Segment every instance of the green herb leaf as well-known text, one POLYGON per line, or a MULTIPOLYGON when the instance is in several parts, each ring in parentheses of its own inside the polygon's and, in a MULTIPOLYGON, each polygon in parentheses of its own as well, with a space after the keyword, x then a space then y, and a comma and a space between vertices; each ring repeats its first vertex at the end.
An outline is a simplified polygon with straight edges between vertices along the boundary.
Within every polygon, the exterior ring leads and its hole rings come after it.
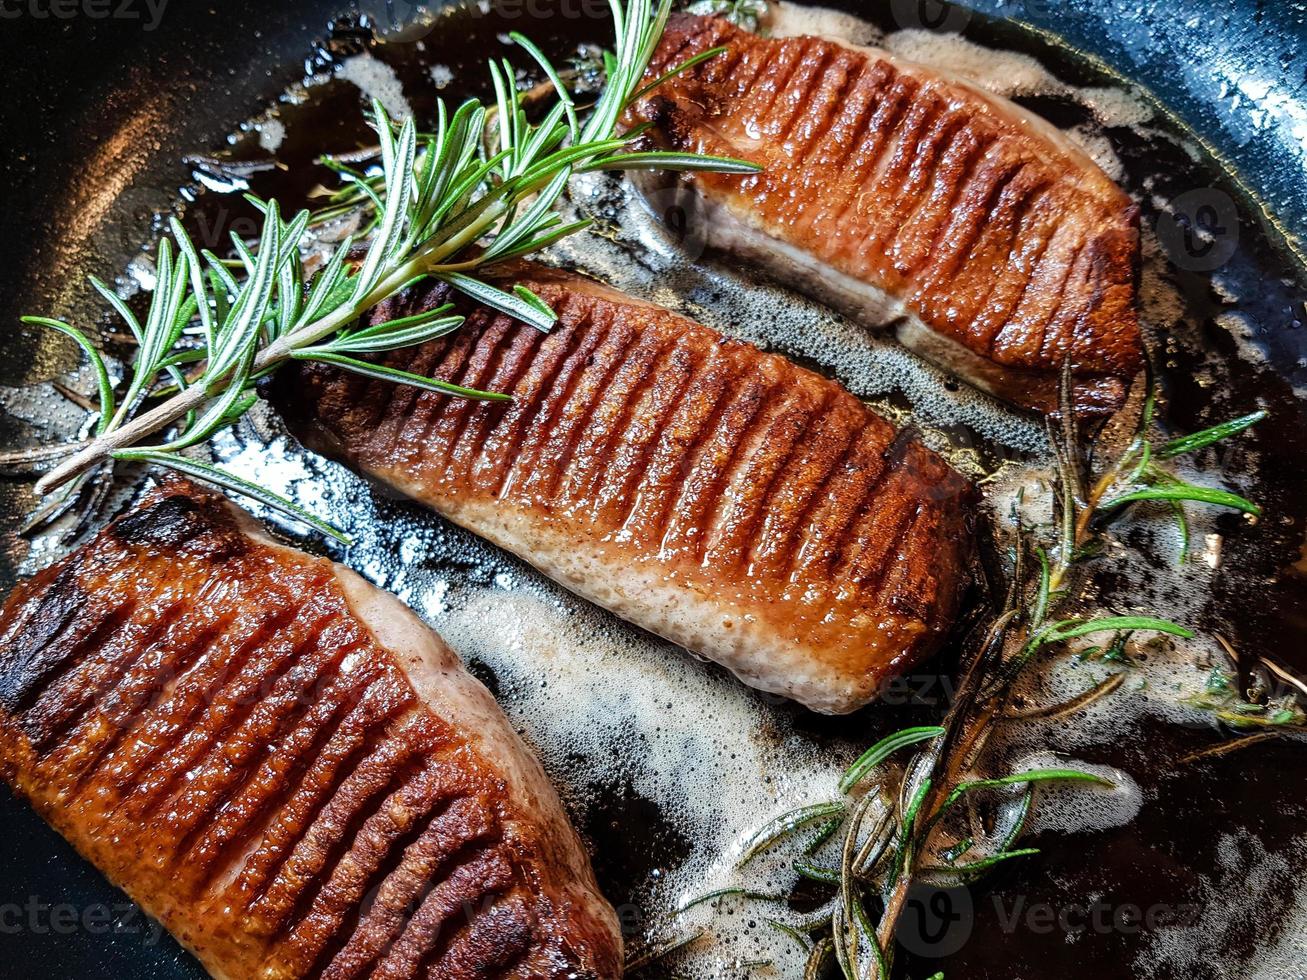
POLYGON ((683 904, 677 909, 675 914, 679 915, 693 908, 722 898, 735 897, 752 900, 780 902, 786 901, 784 897, 757 892, 737 887, 719 889, 697 897, 683 904))
POLYGON ((367 329, 344 335, 333 341, 316 349, 336 353, 376 353, 419 344, 443 336, 456 330, 463 324, 465 317, 458 315, 446 315, 451 306, 447 305, 424 313, 389 321, 367 329))
POLYGON ((838 885, 841 881, 841 869, 819 865, 807 858, 800 858, 794 862, 793 866, 795 871, 802 877, 822 883, 838 885))
POLYGON ((708 171, 725 174, 739 175, 759 173, 763 169, 758 165, 743 159, 729 157, 703 156, 693 154, 662 151, 645 151, 606 156, 577 167, 578 173, 602 170, 662 170, 686 172, 697 171, 708 171))
POLYGON ((848 768, 841 779, 838 788, 841 793, 847 794, 868 774, 892 754, 905 747, 930 739, 942 736, 945 732, 944 728, 937 726, 923 726, 900 730, 882 739, 866 751, 848 768))
POLYGON ((753 834, 744 844, 740 858, 736 861, 736 868, 742 867, 758 855, 797 830, 809 825, 843 813, 846 806, 841 802, 832 801, 801 807, 783 814, 770 821, 753 834))
POLYGON ((304 523, 348 547, 352 540, 342 531, 301 508, 292 501, 217 467, 177 454, 146 449, 125 449, 114 452, 113 458, 117 460, 150 463, 174 470, 227 491, 251 498, 293 519, 304 523))
POLYGON ((1187 484, 1179 484, 1153 487, 1132 491, 1103 502, 1099 509, 1106 512, 1130 503, 1142 501, 1193 501, 1228 507, 1258 517, 1262 512, 1260 506, 1233 492, 1187 484))
POLYGON ((927 777, 921 783, 911 800, 904 814, 897 845, 894 850, 894 858, 891 871, 887 879, 889 887, 893 887, 902 872, 910 854, 917 815, 932 785, 932 781, 927 777))
POLYGON ((485 305, 518 319, 544 332, 548 332, 557 320, 557 315, 542 303, 538 304, 502 290, 474 278, 458 273, 447 273, 440 277, 465 294, 485 305))
POLYGON ((73 339, 86 355, 96 376, 99 398, 99 416, 96 429, 97 435, 103 433, 114 411, 115 403, 113 388, 104 360, 89 338, 82 332, 68 323, 50 318, 35 316, 23 316, 20 321, 29 324, 43 326, 60 332, 73 339))
POLYGON ((1038 854, 1040 849, 1032 848, 1026 848, 1018 850, 1004 851, 964 865, 932 865, 924 866, 921 870, 934 874, 953 874, 966 879, 972 878, 986 871, 1003 862, 1016 858, 1038 854))
POLYGON ((1040 565, 1040 577, 1036 593, 1036 600, 1029 617, 1029 621, 1031 629, 1038 629, 1043 623, 1047 615, 1050 599, 1051 573, 1047 553, 1042 547, 1036 547, 1035 553, 1040 565))
POLYGON ((812 948, 812 941, 805 935, 793 927, 774 919, 768 918, 763 920, 768 926, 796 943, 804 953, 809 953, 812 948))
POLYGON ((309 349, 295 352, 291 355, 294 359, 327 363, 367 377, 410 385, 429 391, 466 398, 493 401, 511 401, 511 395, 468 388, 449 382, 325 351, 309 349))
POLYGON ((1067 619, 1050 624, 1030 640, 1029 647, 1033 648, 1070 639, 1099 633, 1137 630, 1159 632, 1191 639, 1195 634, 1191 630, 1166 620, 1142 616, 1119 616, 1082 620, 1067 619))
POLYGON ((1041 782, 1056 781, 1084 782, 1112 788, 1115 784, 1101 776, 1077 770, 1065 769, 1036 769, 1016 773, 1005 777, 968 781, 959 784, 949 793, 940 809, 940 813, 945 812, 967 793, 982 789, 1041 782))
POLYGON ((1264 409, 1249 414, 1189 435, 1170 440, 1157 450, 1156 455, 1161 458, 1166 459, 1194 452, 1244 431, 1266 418, 1268 414, 1264 409))

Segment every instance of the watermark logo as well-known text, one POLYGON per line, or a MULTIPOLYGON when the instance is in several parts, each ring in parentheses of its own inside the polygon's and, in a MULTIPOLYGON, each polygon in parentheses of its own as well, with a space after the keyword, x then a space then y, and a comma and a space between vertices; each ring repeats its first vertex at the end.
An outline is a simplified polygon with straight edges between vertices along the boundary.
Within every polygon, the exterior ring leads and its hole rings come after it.
POLYGON ((904 902, 903 910, 895 926, 895 938, 899 945, 915 955, 931 958, 941 958, 954 954, 963 948, 971 936, 975 920, 974 906, 970 891, 964 886, 942 887, 918 882, 910 886, 904 902))
MULTIPOLYGON (((1195 903, 1157 903, 1146 906, 1128 902, 1118 903, 1100 899, 1069 903, 1031 902, 1026 895, 1005 896, 995 893, 989 896, 1000 931, 1008 935, 1027 933, 1033 935, 1139 935, 1165 928, 1186 927, 1198 923, 1201 908, 1195 903)), ((962 885, 944 886, 917 882, 910 887, 895 929, 895 940, 911 954, 929 958, 944 958, 961 950, 971 938, 978 917, 971 891, 962 885)))
POLYGON ((671 186, 649 190, 643 196, 645 204, 652 213, 665 237, 668 245, 675 250, 677 257, 686 262, 694 262, 703 256, 708 246, 708 221, 703 202, 699 194, 690 187, 678 183, 671 186))
POLYGON ((890 10, 894 23, 903 29, 927 30, 933 33, 950 34, 961 33, 970 23, 972 15, 971 10, 940 0, 892 0, 890 10))
POLYGON ((1157 238, 1171 260, 1178 268, 1194 272, 1212 272, 1224 266, 1233 256, 1238 246, 1240 230, 1240 217, 1236 204, 1228 194, 1216 188, 1195 188, 1178 196, 1172 201, 1169 210, 1159 216, 1156 225, 1157 238))
POLYGON ((893 706, 921 706, 946 708, 952 705, 956 697, 958 686, 957 680, 950 674, 909 674, 888 678, 880 685, 877 699, 878 703, 893 706))
POLYGON ((262 229, 262 222, 249 214, 235 214, 227 207, 220 207, 211 212, 202 210, 198 212, 192 235, 193 241, 200 247, 215 250, 230 246, 232 235, 244 241, 258 240, 262 229))
POLYGON ((131 902, 91 903, 83 906, 67 902, 50 903, 35 895, 30 895, 24 903, 14 902, 0 904, 0 935, 58 936, 83 935, 100 936, 109 935, 118 936, 131 935, 142 936, 146 946, 158 945, 163 933, 162 926, 143 912, 140 907, 131 902))

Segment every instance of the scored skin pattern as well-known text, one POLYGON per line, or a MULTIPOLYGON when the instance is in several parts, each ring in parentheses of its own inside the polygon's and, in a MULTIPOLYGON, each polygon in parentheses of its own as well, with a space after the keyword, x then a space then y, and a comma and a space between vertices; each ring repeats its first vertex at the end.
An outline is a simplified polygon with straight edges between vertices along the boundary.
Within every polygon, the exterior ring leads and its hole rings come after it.
POLYGON ((620 942, 582 909, 555 904, 551 843, 533 836, 530 808, 539 801, 508 799, 504 781, 462 733, 425 707, 394 657, 352 613, 329 562, 259 543, 239 530, 217 500, 176 480, 65 561, 18 588, 0 618, 0 771, 90 860, 154 914, 219 977, 615 977, 620 975, 620 942))
MULTIPOLYGON (((1078 399, 1086 410, 1113 409, 1144 362, 1137 312, 1138 207, 1087 158, 1069 155, 992 95, 836 42, 814 37, 761 38, 717 18, 674 15, 649 69, 651 78, 714 46, 728 49, 662 86, 632 113, 632 121, 653 123, 649 139, 668 148, 743 157, 765 168, 755 176, 696 173, 685 178, 761 233, 805 251, 842 273, 900 298, 930 329, 1000 367, 1056 375, 1068 355, 1079 382, 1078 399)), ((1055 409, 1054 385, 1048 378, 1006 395, 1032 408, 1055 409)))
MULTIPOLYGON (((294 430, 311 445, 423 500, 475 531, 495 536, 464 508, 488 500, 498 517, 516 517, 619 576, 635 571, 721 610, 718 624, 696 650, 712 657, 750 622, 830 671, 853 691, 836 711, 872 700, 878 682, 932 653, 956 617, 971 551, 974 490, 940 458, 878 417, 837 383, 658 307, 630 299, 578 276, 524 263, 504 275, 538 293, 560 316, 549 335, 480 307, 463 305, 469 320, 451 336, 382 356, 383 364, 513 396, 512 403, 473 402, 312 365, 282 375, 275 398, 294 430)), ((372 313, 374 321, 404 316, 449 300, 445 286, 420 287, 372 313)), ((643 606, 621 612, 641 626, 660 631, 643 606)), ((501 539, 528 560, 548 567, 539 554, 501 539)), ((669 637, 694 649, 693 637, 669 637)), ((566 583, 595 598, 586 584, 566 583)))

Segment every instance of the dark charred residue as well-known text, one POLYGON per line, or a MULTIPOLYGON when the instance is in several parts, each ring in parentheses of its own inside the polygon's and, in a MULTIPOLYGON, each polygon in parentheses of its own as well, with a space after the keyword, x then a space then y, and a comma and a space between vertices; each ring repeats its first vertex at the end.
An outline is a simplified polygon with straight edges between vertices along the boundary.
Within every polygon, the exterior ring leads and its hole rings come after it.
POLYGON ((238 536, 215 515, 213 509, 187 496, 171 495, 126 516, 111 526, 111 533, 124 544, 174 550, 199 546, 211 559, 222 560, 244 551, 244 544, 238 536))
POLYGON ((22 621, 6 640, 6 647, 0 654, 0 702, 8 712, 16 714, 24 710, 45 685, 48 678, 60 670, 75 650, 74 646, 64 644, 57 648, 60 655, 52 656, 57 639, 67 634, 88 602, 88 597, 79 584, 76 567, 71 565, 62 569, 47 589, 41 592, 22 621))

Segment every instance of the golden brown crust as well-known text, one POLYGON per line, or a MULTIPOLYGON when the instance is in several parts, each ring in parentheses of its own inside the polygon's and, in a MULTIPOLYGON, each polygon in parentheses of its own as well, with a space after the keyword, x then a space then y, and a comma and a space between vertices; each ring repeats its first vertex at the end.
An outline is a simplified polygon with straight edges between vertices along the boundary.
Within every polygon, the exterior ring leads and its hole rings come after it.
MULTIPOLYGON (((560 564, 532 550, 548 535, 574 556, 621 575, 644 575, 676 603, 681 595, 719 610, 721 623, 698 641, 653 617, 657 595, 617 611, 745 674, 723 652, 734 648, 730 633, 752 623, 774 643, 825 669, 854 692, 819 710, 848 710, 875 697, 877 682, 917 662, 935 649, 957 616, 971 545, 974 493, 966 481, 920 443, 899 434, 838 384, 664 309, 627 298, 577 276, 523 264, 510 273, 553 307, 560 319, 549 335, 478 307, 462 306, 470 319, 450 337, 385 355, 389 366, 514 395, 512 403, 472 402, 312 366, 281 376, 278 400, 293 427, 309 444, 409 493, 544 567, 560 564), (486 513, 532 528, 526 545, 483 525, 486 513)), ((423 287, 373 312, 378 320, 406 315, 449 300, 444 287, 423 287)), ((567 583, 593 598, 604 591, 567 583)))
POLYGON ((214 497, 175 480, 76 553, 18 588, 0 615, 0 755, 4 777, 91 861, 160 919, 217 977, 415 976, 612 977, 620 975, 620 944, 613 922, 595 917, 568 896, 597 890, 588 870, 560 869, 550 864, 556 844, 530 811, 542 801, 511 799, 504 779, 467 733, 418 697, 401 662, 354 613, 331 563, 252 539, 214 497))
POLYGON ((1007 391, 1031 407, 1050 409, 1049 391, 1064 359, 1070 356, 1087 407, 1100 411, 1115 406, 1144 361, 1136 305, 1138 207, 1080 152, 1057 146, 1048 135, 999 99, 871 51, 816 37, 764 39, 714 17, 673 16, 649 70, 652 77, 713 46, 728 49, 664 85, 634 110, 633 119, 654 124, 649 139, 673 149, 740 156, 764 167, 758 175, 693 174, 686 179, 759 232, 807 252, 838 272, 898 297, 932 330, 998 366, 1019 370, 1026 393, 1007 391))

